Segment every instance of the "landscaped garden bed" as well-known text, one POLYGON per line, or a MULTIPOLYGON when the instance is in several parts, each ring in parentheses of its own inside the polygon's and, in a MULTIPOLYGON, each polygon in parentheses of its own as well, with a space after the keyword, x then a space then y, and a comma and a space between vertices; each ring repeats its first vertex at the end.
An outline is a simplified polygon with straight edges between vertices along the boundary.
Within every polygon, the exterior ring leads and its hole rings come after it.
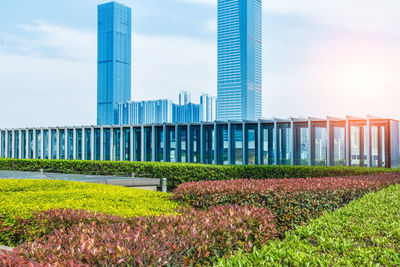
MULTIPOLYGON (((342 177, 278 179, 246 179, 182 183, 172 194, 168 194, 111 186, 60 181, 26 180, 0 180, 0 244, 18 246, 13 252, 0 256, 0 265, 17 266, 26 264, 70 266, 116 265, 143 266, 171 266, 212 265, 220 259, 220 264, 231 264, 235 266, 249 265, 253 258, 275 244, 285 244, 290 237, 298 241, 295 245, 302 246, 302 236, 296 235, 305 229, 310 229, 308 243, 317 248, 309 252, 316 254, 325 251, 330 245, 319 241, 319 233, 322 241, 325 236, 316 218, 329 216, 330 212, 346 206, 350 202, 355 203, 366 194, 373 193, 400 182, 400 173, 378 173, 380 174, 342 177), (249 259, 249 262, 240 260, 242 255, 249 259), (239 251, 238 256, 225 260, 239 251)), ((304 262, 290 255, 292 247, 288 246, 285 252, 271 250, 275 258, 271 258, 269 252, 265 256, 270 264, 298 265, 304 262)), ((335 233, 334 217, 330 217, 333 226, 325 225, 326 229, 335 233)), ((263 264, 264 259, 261 255, 257 263, 263 264)), ((373 237, 368 243, 375 246, 373 237)), ((354 224, 358 223, 355 213, 354 224)), ((314 254, 312 260, 319 260, 314 254)), ((357 228, 346 229, 351 232, 357 228)), ((361 225, 365 222, 361 216, 361 225)))
POLYGON ((271 241, 262 248, 256 250, 250 254, 239 253, 227 260, 223 258, 219 261, 219 266, 300 266, 400 266, 400 185, 395 185, 375 193, 369 194, 339 210, 325 214, 319 218, 313 220, 306 226, 299 227, 293 232, 287 234, 284 240, 271 241))

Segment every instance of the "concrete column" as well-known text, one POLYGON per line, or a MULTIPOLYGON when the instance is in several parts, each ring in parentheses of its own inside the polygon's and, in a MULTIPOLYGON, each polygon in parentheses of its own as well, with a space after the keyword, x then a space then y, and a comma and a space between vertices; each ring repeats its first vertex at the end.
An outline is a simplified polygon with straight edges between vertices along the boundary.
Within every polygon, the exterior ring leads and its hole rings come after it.
POLYGON ((47 129, 48 133, 48 159, 52 159, 52 152, 51 154, 52 150, 52 132, 51 128, 49 128, 47 129))
POLYGON ((308 121, 308 145, 309 149, 308 160, 308 165, 311 166, 313 165, 313 161, 315 138, 314 138, 312 122, 310 118, 308 121))
POLYGON ((291 125, 290 145, 291 161, 291 165, 295 165, 295 156, 297 152, 296 149, 296 131, 295 126, 294 119, 291 119, 290 125, 291 125))
POLYGON ((167 127, 165 123, 163 125, 163 148, 164 146, 163 153, 163 161, 166 162, 167 162, 167 127))
POLYGON ((345 142, 346 146, 345 150, 346 160, 346 166, 351 166, 351 132, 350 121, 348 117, 346 118, 345 135, 345 142))
POLYGON ((217 122, 214 122, 214 164, 218 164, 218 143, 217 122))
POLYGON ((275 118, 274 120, 274 131, 273 129, 274 135, 274 165, 278 165, 279 163, 278 155, 279 145, 279 131, 278 126, 279 128, 278 122, 275 118))
POLYGON ((95 141, 94 143, 95 137, 95 131, 93 125, 91 128, 91 141, 90 139, 91 145, 91 160, 95 160, 95 141))
POLYGON ((82 160, 86 160, 86 129, 84 128, 82 128, 82 154, 81 158, 82 160))
POLYGON ((18 142, 18 158, 21 159, 22 159, 22 131, 20 128, 18 131, 19 144, 18 142))
POLYGON ((244 165, 248 164, 247 159, 248 141, 246 130, 246 123, 244 120, 242 123, 242 154, 243 160, 242 164, 244 165))
POLYGON ((125 141, 124 130, 122 126, 121 125, 120 130, 120 156, 119 160, 124 162, 125 146, 124 139, 125 141))
POLYGON ((36 156, 37 146, 37 142, 36 129, 33 129, 33 157, 31 158, 36 159, 37 157, 36 158, 37 154, 36 156))
POLYGON ((2 140, 3 142, 2 137, 2 132, 4 132, 0 130, 0 158, 2 158, 3 152, 3 148, 2 143, 3 145, 2 140))
POLYGON ((41 149, 40 154, 41 159, 44 159, 44 130, 42 127, 40 130, 40 134, 41 138, 40 139, 41 143, 40 145, 41 149))
POLYGON ((100 128, 100 160, 103 161, 105 157, 104 156, 104 129, 102 125, 100 128))
POLYGON ((76 160, 77 156, 77 134, 75 126, 73 129, 73 159, 76 160))
POLYGON ((232 153, 233 155, 232 148, 232 125, 231 121, 228 121, 228 163, 229 165, 233 164, 232 155, 233 157, 232 153))
POLYGON ((15 158, 16 153, 15 152, 15 148, 16 150, 15 145, 15 130, 12 130, 11 134, 12 138, 11 142, 12 141, 11 147, 12 149, 12 154, 11 158, 15 158))
POLYGON ((26 147, 25 155, 25 159, 29 159, 29 129, 26 129, 25 133, 26 137, 25 147, 26 147))
POLYGON ((258 120, 258 126, 257 130, 258 136, 257 134, 258 142, 257 152, 258 154, 258 165, 262 165, 263 164, 262 155, 263 148, 262 143, 262 129, 261 120, 258 120))
POLYGON ((156 129, 154 124, 152 124, 152 147, 151 145, 152 151, 152 162, 155 162, 156 160, 156 129))
POLYGON ((193 143, 191 136, 191 125, 190 122, 187 126, 187 162, 191 163, 192 161, 192 141, 193 143))
POLYGON ((57 137, 56 140, 56 159, 59 160, 60 158, 60 131, 58 127, 56 130, 57 137))
POLYGON ((204 126, 203 122, 201 122, 200 129, 200 161, 203 165, 205 163, 204 156, 204 126))
POLYGON ((145 161, 145 140, 144 125, 141 125, 141 161, 145 161))
POLYGON ((327 123, 327 166, 332 166, 332 153, 333 149, 332 144, 333 146, 333 136, 331 122, 328 118, 327 123))
POLYGON ((366 165, 367 167, 371 167, 372 165, 372 157, 371 140, 371 129, 370 118, 367 118, 366 132, 367 152, 367 160, 366 165))

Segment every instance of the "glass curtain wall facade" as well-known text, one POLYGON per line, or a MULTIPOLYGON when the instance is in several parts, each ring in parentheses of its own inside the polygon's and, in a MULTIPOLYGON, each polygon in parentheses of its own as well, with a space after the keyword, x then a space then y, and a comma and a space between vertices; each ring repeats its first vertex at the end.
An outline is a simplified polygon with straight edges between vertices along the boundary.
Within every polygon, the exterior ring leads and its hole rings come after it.
POLYGON ((114 2, 98 5, 98 75, 97 106, 97 125, 114 125, 118 123, 118 103, 123 103, 131 100, 131 9, 121 4, 114 2))
POLYGON ((262 114, 262 9, 262 0, 218 0, 218 85, 217 108, 217 120, 253 120, 260 119, 262 114))
POLYGON ((67 159, 129 161, 186 162, 210 164, 261 165, 295 165, 340 166, 396 167, 400 166, 399 121, 385 119, 367 119, 327 120, 315 119, 277 120, 240 121, 192 123, 107 126, 95 126, 17 129, 0 129, 0 158, 29 159, 67 159))

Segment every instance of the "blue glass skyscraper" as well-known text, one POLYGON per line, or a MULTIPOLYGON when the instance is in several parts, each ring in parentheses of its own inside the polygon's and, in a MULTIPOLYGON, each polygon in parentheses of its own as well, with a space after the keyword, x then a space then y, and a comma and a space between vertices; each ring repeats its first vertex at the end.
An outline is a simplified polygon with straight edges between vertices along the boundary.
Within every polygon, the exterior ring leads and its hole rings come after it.
POLYGON ((118 123, 118 103, 126 102, 131 100, 131 9, 121 4, 114 2, 98 5, 98 74, 97 107, 97 121, 98 125, 109 125, 118 123))
POLYGON ((217 120, 252 120, 261 118, 262 112, 262 4, 261 0, 218 0, 218 83, 217 116, 217 120))

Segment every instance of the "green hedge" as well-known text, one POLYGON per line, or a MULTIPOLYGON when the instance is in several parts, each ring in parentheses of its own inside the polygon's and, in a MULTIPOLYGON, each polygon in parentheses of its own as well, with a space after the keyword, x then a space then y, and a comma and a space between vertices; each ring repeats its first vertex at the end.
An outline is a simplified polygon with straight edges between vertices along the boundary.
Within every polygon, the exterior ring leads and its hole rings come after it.
POLYGON ((375 168, 345 167, 330 167, 292 166, 244 165, 246 166, 232 165, 227 166, 198 164, 178 163, 140 162, 89 161, 71 160, 29 160, 7 159, 0 159, 0 170, 31 171, 38 171, 42 169, 46 172, 69 173, 100 175, 120 175, 129 176, 133 173, 140 174, 145 174, 155 178, 168 178, 168 187, 171 189, 175 188, 182 183, 192 181, 219 180, 223 180, 243 178, 263 179, 272 178, 295 178, 318 177, 350 176, 386 172, 393 172, 393 169, 375 168))
POLYGON ((283 241, 276 240, 270 242, 261 249, 249 254, 240 253, 227 260, 221 259, 218 266, 299 266, 400 266, 400 211, 400 185, 395 185, 378 192, 369 194, 339 210, 326 214, 319 218, 311 221, 307 226, 299 227, 293 233, 288 233, 283 241))

